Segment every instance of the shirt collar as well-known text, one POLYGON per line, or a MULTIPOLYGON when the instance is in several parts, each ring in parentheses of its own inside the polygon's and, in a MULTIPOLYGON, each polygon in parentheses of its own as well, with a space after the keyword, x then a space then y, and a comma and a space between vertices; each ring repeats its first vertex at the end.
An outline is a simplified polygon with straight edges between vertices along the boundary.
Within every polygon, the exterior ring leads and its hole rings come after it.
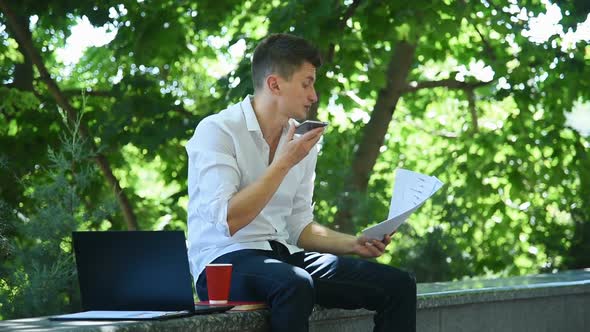
POLYGON ((256 131, 261 132, 261 129, 255 113, 252 107, 251 100, 252 96, 248 94, 240 104, 240 106, 245 118, 248 131, 256 131))
MULTIPOLYGON (((240 107, 243 113, 245 118, 248 131, 254 131, 259 132, 262 136, 262 132, 251 102, 253 97, 252 95, 247 95, 244 99, 240 104, 240 107)), ((286 134, 289 128, 288 124, 282 128, 282 135, 286 134)))

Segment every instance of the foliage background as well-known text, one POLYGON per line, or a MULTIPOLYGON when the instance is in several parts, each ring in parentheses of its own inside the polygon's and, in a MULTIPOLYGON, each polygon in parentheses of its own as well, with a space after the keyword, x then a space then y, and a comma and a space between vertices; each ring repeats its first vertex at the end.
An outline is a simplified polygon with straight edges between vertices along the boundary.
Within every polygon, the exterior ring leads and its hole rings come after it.
POLYGON ((454 280, 474 276, 516 275, 589 267, 590 169, 588 132, 575 130, 567 119, 571 112, 590 113, 589 36, 573 43, 570 38, 588 18, 589 5, 582 1, 413 1, 409 3, 382 1, 258 1, 131 1, 1 1, 0 26, 0 315, 3 319, 77 310, 79 302, 68 234, 74 229, 186 229, 186 156, 183 145, 201 119, 252 93, 248 61, 257 42, 269 32, 290 32, 312 39, 323 52, 326 63, 318 72, 319 105, 313 116, 331 123, 325 135, 317 169, 316 192, 316 220, 346 232, 357 232, 387 215, 395 167, 401 167, 436 176, 446 184, 397 234, 389 251, 379 261, 414 271, 420 281, 454 280), (78 61, 68 64, 59 55, 77 25, 85 20, 112 33, 115 37, 103 45, 88 47, 78 61), (542 39, 533 37, 530 29, 538 18, 556 9, 560 13, 559 26, 542 39), (103 155, 134 214, 136 226, 122 211, 120 202, 97 159, 103 155), (44 76, 16 31, 24 32, 50 76, 44 76), (69 104, 60 103, 47 81, 54 81, 69 104))

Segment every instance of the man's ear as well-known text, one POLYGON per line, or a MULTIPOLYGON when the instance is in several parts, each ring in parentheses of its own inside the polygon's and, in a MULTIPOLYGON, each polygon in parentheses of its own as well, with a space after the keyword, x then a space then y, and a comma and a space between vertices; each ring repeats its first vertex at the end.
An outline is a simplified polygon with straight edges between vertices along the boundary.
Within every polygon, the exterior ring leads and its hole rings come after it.
POLYGON ((268 75, 266 79, 266 83, 267 87, 269 90, 273 95, 280 95, 281 92, 280 87, 280 78, 275 75, 268 75))

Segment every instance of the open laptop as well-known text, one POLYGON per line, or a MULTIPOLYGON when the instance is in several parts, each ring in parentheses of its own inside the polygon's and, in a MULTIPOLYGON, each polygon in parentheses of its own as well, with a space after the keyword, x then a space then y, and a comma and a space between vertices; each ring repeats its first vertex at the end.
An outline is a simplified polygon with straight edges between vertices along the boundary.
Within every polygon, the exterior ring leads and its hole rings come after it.
POLYGON ((185 237, 182 231, 109 231, 107 232, 73 232, 73 246, 76 260, 83 312, 49 317, 53 320, 133 320, 162 319, 197 314, 227 311, 232 306, 222 306, 194 305, 192 281, 189 269, 185 237))

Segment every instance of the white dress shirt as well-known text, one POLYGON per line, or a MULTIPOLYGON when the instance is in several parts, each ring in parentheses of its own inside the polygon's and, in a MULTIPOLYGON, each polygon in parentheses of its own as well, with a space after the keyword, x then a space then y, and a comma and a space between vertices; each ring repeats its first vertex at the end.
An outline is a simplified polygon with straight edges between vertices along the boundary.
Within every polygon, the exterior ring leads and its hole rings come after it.
MULTIPOLYGON (((291 253, 304 250, 296 246, 302 230, 313 220, 312 197, 318 151, 318 145, 312 149, 308 155, 290 170, 271 199, 255 219, 230 237, 227 221, 228 202, 236 193, 257 180, 266 170, 269 165, 269 146, 264 138, 251 103, 251 97, 247 96, 244 100, 202 120, 198 125, 192 138, 187 142, 186 149, 189 157, 188 174, 188 253, 192 275, 196 280, 207 264, 224 254, 243 249, 271 250, 268 240, 275 240, 284 244, 291 253)), ((284 127, 281 135, 277 150, 278 152, 286 142, 288 128, 284 127)))

